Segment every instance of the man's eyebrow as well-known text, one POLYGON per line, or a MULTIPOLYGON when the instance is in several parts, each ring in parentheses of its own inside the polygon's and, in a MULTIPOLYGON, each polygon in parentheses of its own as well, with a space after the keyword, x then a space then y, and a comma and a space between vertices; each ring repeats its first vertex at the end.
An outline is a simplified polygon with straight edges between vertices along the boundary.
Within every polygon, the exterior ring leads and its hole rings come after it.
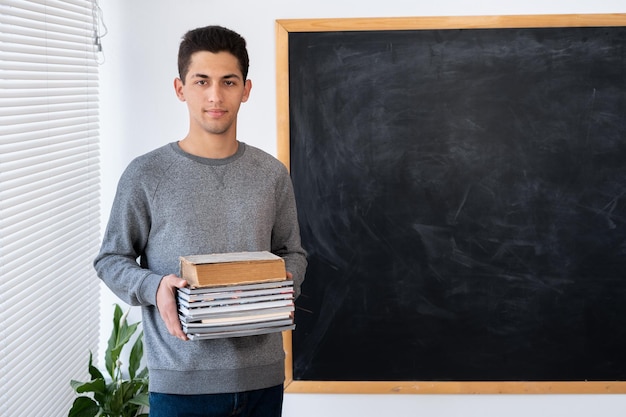
MULTIPOLYGON (((235 73, 231 73, 233 74, 227 74, 221 77, 223 79, 230 79, 234 78, 241 79, 241 78, 242 77, 235 73)), ((192 75, 191 74, 191 78, 198 78, 207 79, 211 78, 207 75, 202 73, 196 73, 192 75)))

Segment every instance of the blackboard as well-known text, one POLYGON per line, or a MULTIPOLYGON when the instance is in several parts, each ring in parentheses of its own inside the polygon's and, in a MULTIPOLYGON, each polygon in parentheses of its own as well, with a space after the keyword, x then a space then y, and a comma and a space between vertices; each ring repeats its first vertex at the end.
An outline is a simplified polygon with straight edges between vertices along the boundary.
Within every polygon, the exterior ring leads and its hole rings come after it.
POLYGON ((309 267, 297 308, 291 355, 293 381, 565 382, 570 381, 626 381, 626 26, 604 25, 541 27, 476 27, 412 29, 293 31, 288 33, 288 161, 295 189, 303 244, 309 255, 309 267))

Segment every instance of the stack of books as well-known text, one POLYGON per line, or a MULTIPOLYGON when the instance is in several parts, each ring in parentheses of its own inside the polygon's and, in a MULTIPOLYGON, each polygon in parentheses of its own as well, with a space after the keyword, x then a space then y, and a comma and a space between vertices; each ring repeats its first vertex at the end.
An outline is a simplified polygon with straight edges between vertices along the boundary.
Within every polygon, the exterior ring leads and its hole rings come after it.
POLYGON ((240 252, 223 254, 200 255, 181 257, 181 277, 187 280, 189 285, 178 290, 177 298, 179 315, 183 329, 191 340, 208 339, 257 335, 294 329, 293 315, 294 307, 294 297, 293 282, 286 279, 286 272, 283 259, 268 252, 240 252))

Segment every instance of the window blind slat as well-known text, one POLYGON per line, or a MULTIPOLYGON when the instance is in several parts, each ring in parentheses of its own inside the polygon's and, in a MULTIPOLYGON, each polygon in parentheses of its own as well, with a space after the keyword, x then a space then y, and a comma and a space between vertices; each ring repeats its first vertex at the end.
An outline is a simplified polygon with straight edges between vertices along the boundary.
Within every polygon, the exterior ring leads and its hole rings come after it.
MULTIPOLYGON (((30 19, 23 19, 18 16, 5 13, 0 13, 0 25, 4 26, 4 31, 12 33, 39 33, 46 37, 50 37, 56 39, 64 39, 65 35, 82 37, 91 35, 85 31, 92 31, 92 25, 85 25, 79 28, 66 25, 60 25, 49 22, 41 21, 37 21, 30 19)), ((41 35, 32 35, 36 37, 41 35)))
POLYGON ((29 79, 23 77, 17 81, 10 79, 0 79, 0 99, 3 104, 14 106, 28 106, 34 103, 40 104, 45 103, 54 103, 60 100, 66 100, 62 97, 69 95, 73 96, 77 95, 90 97, 91 101, 97 101, 99 97, 95 94, 90 94, 89 91, 96 92, 98 87, 97 75, 88 75, 86 79, 90 81, 87 87, 85 81, 71 78, 67 80, 40 80, 36 78, 29 79), (45 96, 37 92, 46 89, 56 94, 45 96), (12 98, 19 98, 20 100, 13 103, 7 101, 12 98), (30 95, 19 94, 23 92, 30 95), (26 101, 30 98, 31 101, 26 101))
POLYGON ((0 41, 8 45, 13 45, 13 49, 17 46, 22 46, 24 51, 33 50, 37 54, 42 54, 42 48, 48 48, 48 55, 54 55, 56 54, 61 55, 72 53, 74 51, 94 52, 96 47, 94 43, 88 43, 60 41, 49 38, 37 38, 21 36, 0 32, 0 41))
POLYGON ((10 26, 31 28, 30 23, 37 23, 40 27, 43 25, 49 27, 46 30, 50 31, 53 35, 59 33, 75 34, 81 32, 86 33, 94 28, 89 22, 67 20, 52 17, 47 19, 44 15, 32 14, 28 12, 21 12, 11 8, 10 14, 4 11, 8 9, 0 3, 0 14, 7 16, 7 19, 12 21, 2 25, 8 29, 2 28, 2 32, 10 32, 10 26))
MULTIPOLYGON (((12 118, 14 127, 33 124, 39 124, 48 122, 51 118, 55 119, 57 123, 64 123, 62 122, 72 123, 74 120, 86 117, 97 117, 98 113, 97 107, 95 108, 90 108, 75 110, 65 110, 61 109, 44 112, 33 112, 29 114, 15 115, 12 118)), ((0 120, 0 126, 8 126, 11 122, 0 120)))
POLYGON ((91 59, 96 50, 95 47, 84 48, 84 45, 79 45, 73 49, 63 49, 54 54, 49 53, 45 46, 35 45, 26 46, 14 43, 5 43, 0 54, 0 59, 2 59, 2 63, 0 67, 4 67, 5 63, 17 61, 18 62, 29 62, 41 64, 56 65, 77 65, 83 67, 86 65, 95 67, 96 63, 91 59))
POLYGON ((91 263, 99 247, 99 125, 97 49, 94 38, 98 25, 94 20, 96 4, 88 0, 1 0, 0 5, 0 325, 0 416, 42 415, 67 415, 75 396, 69 384, 70 379, 88 379, 86 366, 89 349, 97 355, 99 320, 98 302, 99 284, 91 263))
POLYGON ((6 116, 14 116, 31 115, 45 113, 49 111, 56 113, 78 110, 83 110, 87 109, 92 110, 98 108, 98 103, 94 101, 85 103, 78 101, 57 102, 54 105, 46 101, 41 104, 28 105, 0 107, 0 118, 6 116))
MULTIPOLYGON (((23 73, 18 75, 21 77, 6 77, 0 80, 0 85, 8 85, 4 88, 0 87, 0 104, 4 106, 11 105, 22 105, 22 98, 29 97, 43 97, 53 99, 59 96, 70 95, 90 96, 92 101, 97 100, 97 95, 99 84, 97 74, 81 73, 76 73, 72 76, 60 77, 51 72, 48 80, 40 74, 32 75, 23 73), (10 101, 14 98, 20 99, 17 101, 10 101)), ((4 72, 0 70, 0 77, 4 72)))
MULTIPOLYGON (((35 156, 48 154, 55 150, 59 150, 65 148, 74 148, 85 152, 89 150, 98 149, 97 138, 97 132, 93 123, 90 130, 76 130, 74 126, 75 133, 67 135, 48 135, 42 138, 31 140, 12 141, 8 140, 4 144, 0 144, 0 154, 6 154, 4 161, 24 159, 35 156), (40 148, 44 147, 49 151, 46 152, 40 148)), ((26 167, 34 165, 31 161, 26 167)), ((47 167, 52 170, 52 164, 47 167)), ((3 171, 7 172, 8 168, 3 171)))
MULTIPOLYGON (((24 133, 20 135, 7 135, 5 139, 6 141, 4 146, 0 145, 0 149, 13 144, 21 142, 25 142, 45 138, 50 138, 81 137, 90 138, 97 137, 98 124, 93 121, 91 121, 89 125, 85 127, 90 130, 82 130, 75 126, 70 126, 48 131, 24 133)), ((6 155, 0 152, 0 162, 9 160, 9 158, 14 159, 16 158, 11 155, 6 155)))
POLYGON ((9 16, 4 16, 0 18, 0 26, 3 30, 0 34, 2 41, 8 44, 31 45, 36 45, 45 46, 48 44, 52 47, 56 48, 71 45, 75 47, 80 44, 85 49, 85 37, 92 37, 93 28, 72 28, 69 31, 67 27, 60 27, 58 32, 51 32, 49 24, 44 25, 40 28, 25 27, 19 24, 18 20, 13 19, 9 16))
MULTIPOLYGON (((38 123, 34 123, 29 127, 21 125, 0 126, 0 135, 7 135, 7 142, 11 140, 12 135, 24 133, 26 138, 27 137, 39 131, 47 132, 51 135, 55 134, 56 129, 61 132, 75 128, 76 124, 81 123, 88 123, 93 122, 93 119, 83 117, 74 119, 70 124, 63 120, 50 120, 47 124, 38 123)), ((2 160, 3 155, 0 155, 0 160, 2 160)))
MULTIPOLYGON (((0 65, 0 70, 2 70, 2 78, 7 75, 11 75, 11 71, 38 72, 63 72, 71 74, 83 72, 86 65, 79 66, 69 65, 55 65, 47 63, 40 64, 22 61, 23 62, 3 61, 0 65)), ((92 59, 94 55, 85 55, 85 59, 92 59)))
MULTIPOLYGON (((50 97, 52 98, 62 96, 78 96, 76 95, 94 97, 98 97, 98 91, 97 87, 93 87, 78 88, 65 88, 58 91, 56 96, 50 97)), ((27 98, 35 98, 42 97, 40 93, 36 91, 31 91, 27 89, 21 90, 0 90, 0 99, 27 98)), ((9 102, 2 102, 8 104, 9 106, 9 102)))

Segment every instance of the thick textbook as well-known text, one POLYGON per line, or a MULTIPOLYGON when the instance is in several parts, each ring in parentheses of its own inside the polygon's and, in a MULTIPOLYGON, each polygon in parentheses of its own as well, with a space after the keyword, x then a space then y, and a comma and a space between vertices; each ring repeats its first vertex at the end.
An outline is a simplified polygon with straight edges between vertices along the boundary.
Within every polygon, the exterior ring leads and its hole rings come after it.
POLYGON ((255 252, 241 252, 180 256, 180 276, 188 282, 191 287, 198 287, 228 285, 237 285, 262 282, 286 280, 285 262, 282 258, 267 251, 259 251, 255 252))

